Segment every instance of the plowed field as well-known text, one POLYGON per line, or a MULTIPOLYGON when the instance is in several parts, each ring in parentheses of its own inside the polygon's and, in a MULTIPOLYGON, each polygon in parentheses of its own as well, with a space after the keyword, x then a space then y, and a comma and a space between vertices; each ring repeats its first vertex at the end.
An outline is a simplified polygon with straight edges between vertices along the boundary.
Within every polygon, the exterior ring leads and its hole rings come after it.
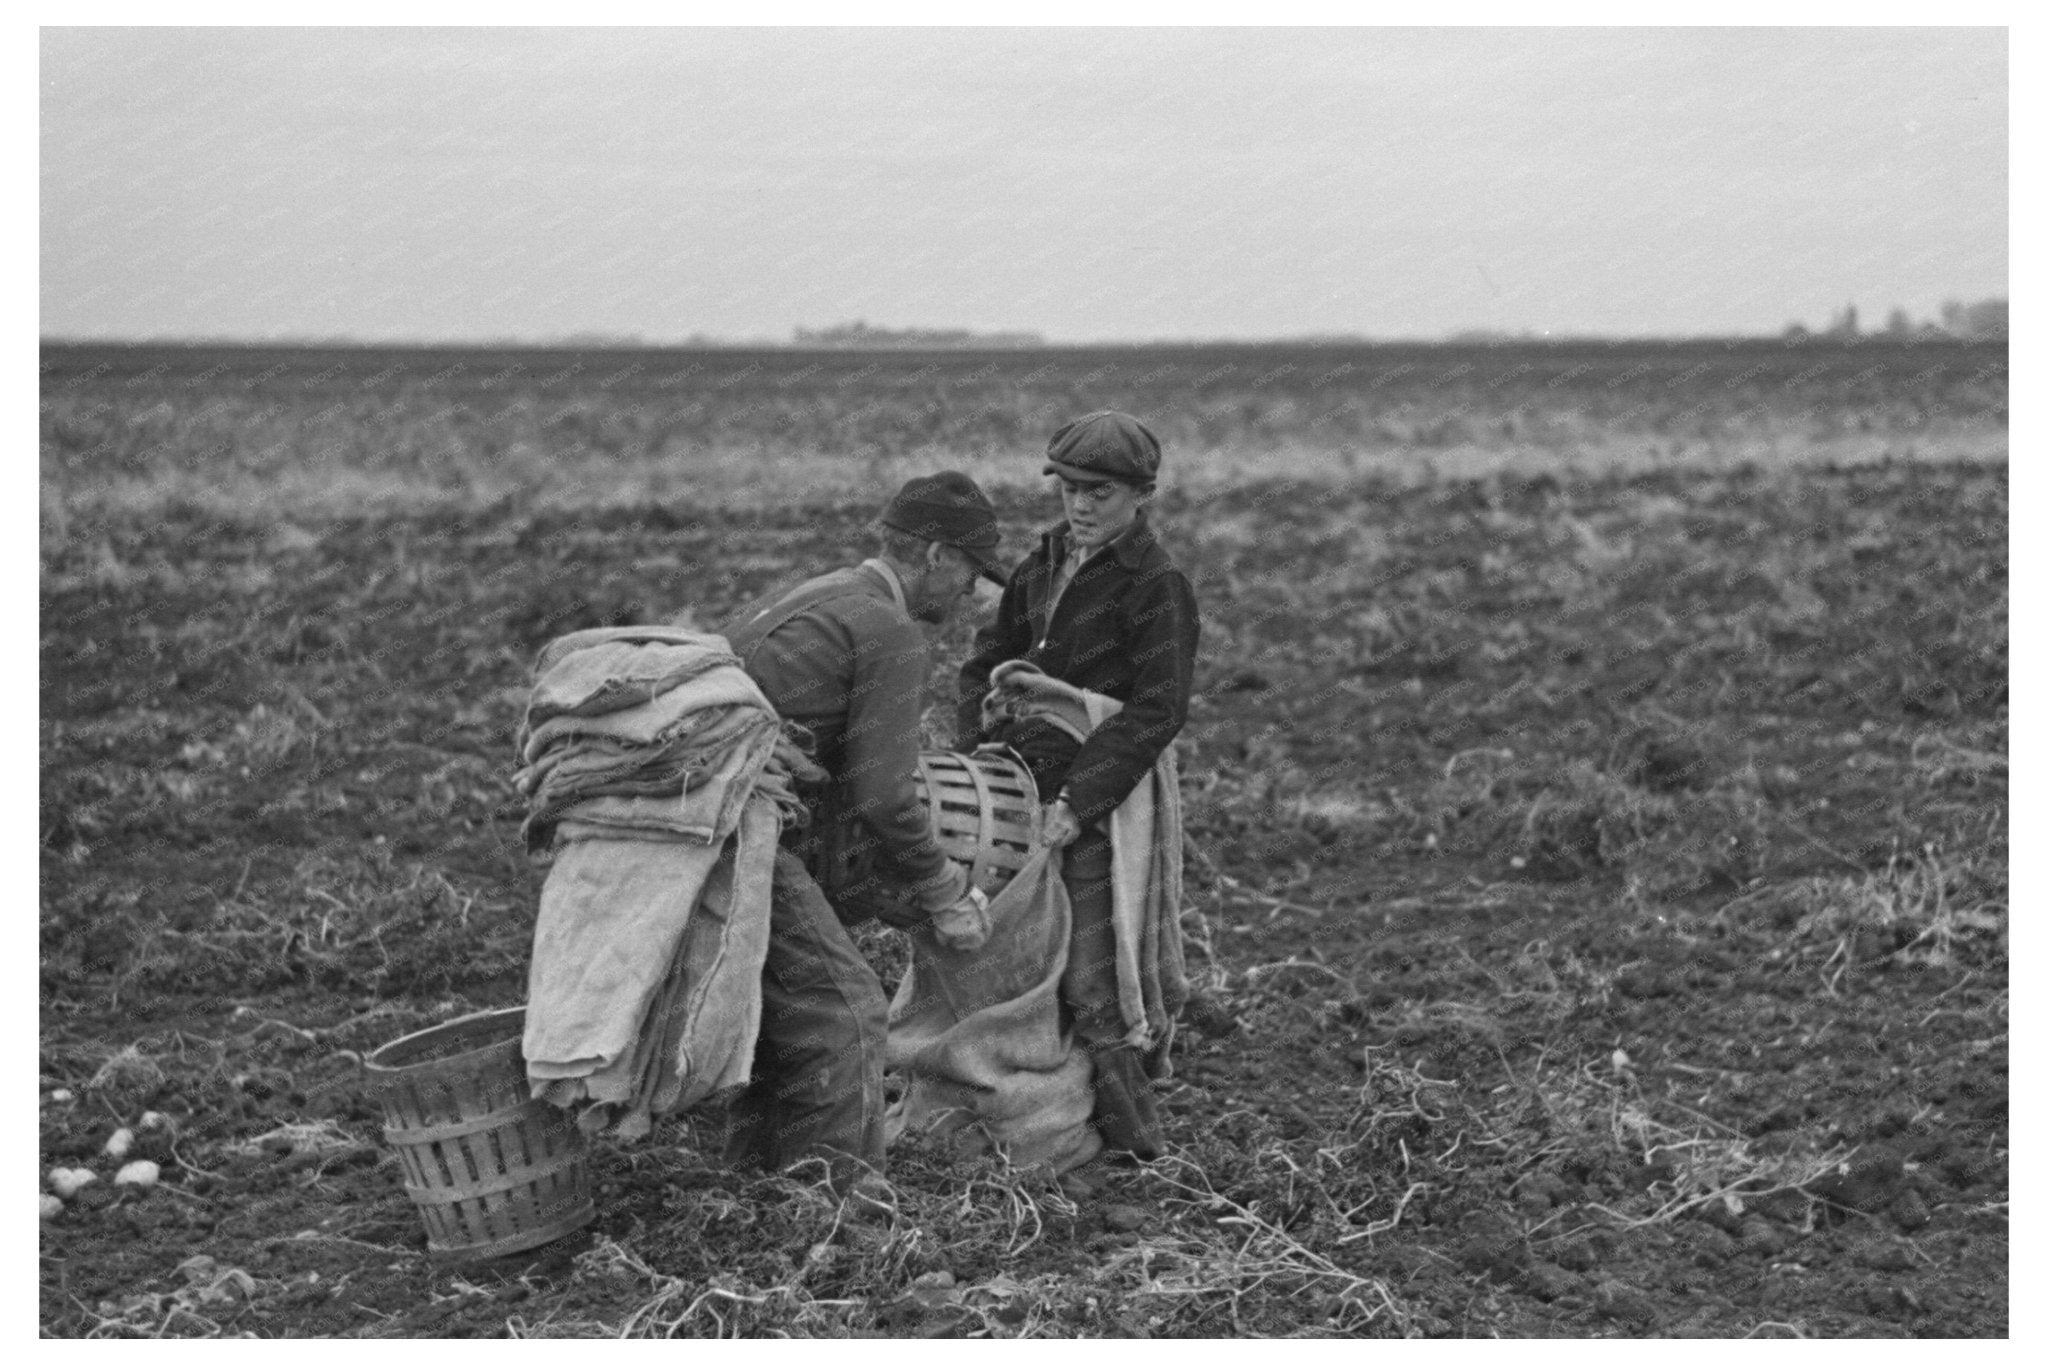
MULTIPOLYGON (((40 600, 41 1166, 88 1166, 101 1176, 42 1225, 41 1328, 49 1336, 981 1335, 986 1336, 1990 1336, 2008 1328, 2007 498, 2002 347, 1820 352, 1073 357, 605 357, 508 374, 506 357, 46 351, 40 600), (1060 416, 1114 404, 1157 418, 1170 450, 1155 526, 1195 583, 1205 625, 1194 717, 1181 742, 1191 859, 1185 925, 1198 992, 1164 1101, 1172 1152, 1076 1204, 1031 1175, 913 1142, 892 1158, 898 1215, 851 1221, 804 1171, 763 1179, 719 1166, 715 1107, 596 1151, 599 1219, 582 1238, 490 1269, 435 1267, 355 1059, 411 1029, 520 999, 541 871, 522 852, 511 743, 539 645, 579 626, 684 617, 706 624, 763 588, 865 556, 871 516, 904 473, 950 463, 1014 473, 997 497, 1013 555, 1056 515, 1030 453, 1060 416), (154 1188, 115 1187, 103 1143, 125 1125, 163 1172, 154 1188)), ((942 743, 967 621, 936 637, 930 739, 942 743)), ((903 948, 880 930, 866 944, 887 975, 903 948)))

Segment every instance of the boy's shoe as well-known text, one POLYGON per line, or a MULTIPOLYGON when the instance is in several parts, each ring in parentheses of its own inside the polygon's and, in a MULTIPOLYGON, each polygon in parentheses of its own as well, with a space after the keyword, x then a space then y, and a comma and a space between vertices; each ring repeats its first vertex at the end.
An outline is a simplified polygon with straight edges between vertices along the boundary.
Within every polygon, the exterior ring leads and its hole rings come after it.
POLYGON ((1165 1153, 1158 1113, 1137 1051, 1128 1045, 1093 1053, 1094 1123, 1111 1151, 1125 1152, 1139 1160, 1152 1160, 1165 1153))

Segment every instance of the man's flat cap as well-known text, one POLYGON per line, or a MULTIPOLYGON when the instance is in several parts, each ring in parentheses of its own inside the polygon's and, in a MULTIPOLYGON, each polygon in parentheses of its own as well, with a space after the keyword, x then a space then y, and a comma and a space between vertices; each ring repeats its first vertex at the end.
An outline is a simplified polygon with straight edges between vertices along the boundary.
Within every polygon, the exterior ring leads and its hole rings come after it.
POLYGON ((1078 482, 1101 482, 1111 480, 1140 485, 1155 481, 1162 457, 1161 446, 1155 435, 1137 418, 1118 411, 1099 411, 1079 418, 1056 431, 1048 444, 1045 471, 1078 482))

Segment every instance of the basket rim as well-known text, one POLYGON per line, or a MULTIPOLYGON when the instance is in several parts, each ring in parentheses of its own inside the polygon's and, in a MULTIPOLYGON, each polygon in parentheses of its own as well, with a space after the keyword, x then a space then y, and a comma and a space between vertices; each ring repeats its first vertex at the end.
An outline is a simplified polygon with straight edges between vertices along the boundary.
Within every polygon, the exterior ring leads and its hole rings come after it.
POLYGON ((462 1066, 507 1043, 517 1044, 522 1040, 525 1005, 477 1012, 404 1035, 381 1046, 364 1058, 364 1071, 379 1080, 425 1074, 438 1069, 462 1066), (399 1062, 398 1057, 430 1040, 453 1040, 467 1034, 493 1033, 500 1024, 520 1024, 506 1036, 490 1036, 473 1048, 417 1062, 399 1062))

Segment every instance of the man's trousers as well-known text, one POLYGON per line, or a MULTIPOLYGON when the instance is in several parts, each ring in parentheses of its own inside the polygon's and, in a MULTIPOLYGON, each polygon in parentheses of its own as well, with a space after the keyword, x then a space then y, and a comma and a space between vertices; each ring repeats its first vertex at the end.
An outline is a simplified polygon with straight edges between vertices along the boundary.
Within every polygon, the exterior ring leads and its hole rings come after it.
POLYGON ((878 979, 799 858, 786 849, 778 851, 771 902, 771 937, 762 980, 762 1018, 751 1083, 735 1103, 727 1158, 783 1169, 812 1156, 829 1161, 835 1187, 842 1189, 865 1170, 885 1171, 883 1063, 887 1037, 887 1002, 878 979))
POLYGON ((1090 1054, 1094 1070, 1095 1122, 1109 1147, 1149 1159, 1164 1151, 1158 1116, 1139 1054, 1124 1043, 1127 1028, 1119 1006, 1113 914, 1114 903, 1112 847, 1106 825, 1087 826, 1064 851, 1061 873, 1073 914, 1068 963, 1061 982, 1061 997, 1071 1015, 1076 1042, 1090 1054))

